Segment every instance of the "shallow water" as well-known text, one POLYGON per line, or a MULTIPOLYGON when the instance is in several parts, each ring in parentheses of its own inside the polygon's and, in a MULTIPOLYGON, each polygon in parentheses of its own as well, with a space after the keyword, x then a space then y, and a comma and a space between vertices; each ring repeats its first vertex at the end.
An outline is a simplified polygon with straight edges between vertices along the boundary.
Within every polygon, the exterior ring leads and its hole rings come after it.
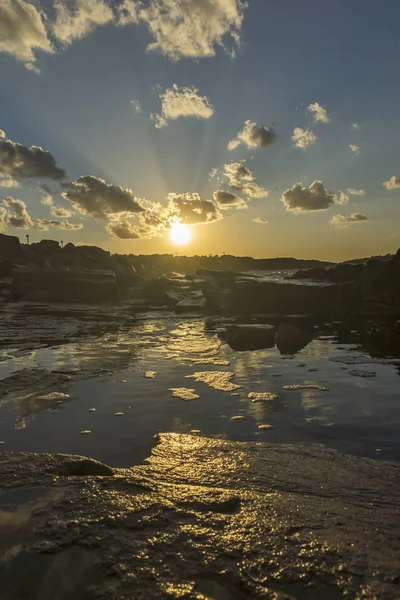
POLYGON ((3 350, 0 365, 0 380, 23 369, 45 369, 62 373, 51 388, 41 389, 40 382, 30 385, 28 371, 26 387, 8 390, 0 398, 0 450, 74 453, 90 456, 114 466, 129 466, 145 459, 154 444, 154 435, 162 431, 191 432, 237 440, 252 440, 289 443, 317 443, 345 452, 400 462, 400 439, 398 435, 400 420, 400 359, 374 356, 374 340, 379 339, 378 325, 372 322, 359 328, 353 324, 323 323, 314 327, 314 340, 295 356, 281 355, 277 349, 235 352, 218 335, 228 322, 223 319, 186 318, 163 312, 140 315, 136 324, 121 325, 118 330, 68 343, 21 352, 11 346, 3 350), (172 394, 172 388, 184 388, 195 391, 186 399, 172 394), (69 396, 56 395, 51 403, 44 399, 51 391, 69 396))

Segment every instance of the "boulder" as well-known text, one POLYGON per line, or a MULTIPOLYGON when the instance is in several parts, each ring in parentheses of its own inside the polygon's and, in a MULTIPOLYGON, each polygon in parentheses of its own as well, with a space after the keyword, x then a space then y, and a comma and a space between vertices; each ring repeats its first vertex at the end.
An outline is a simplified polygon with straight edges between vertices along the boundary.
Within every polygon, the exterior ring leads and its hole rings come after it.
POLYGON ((50 270, 24 267, 15 271, 12 287, 12 298, 17 301, 21 300, 41 302, 88 303, 117 302, 119 298, 119 288, 115 280, 115 274, 110 271, 84 271, 50 270))
POLYGON ((204 312, 205 308, 205 297, 201 294, 196 294, 182 300, 178 301, 174 308, 176 313, 195 312, 204 312))
POLYGON ((12 273, 14 268, 14 264, 13 263, 10 259, 6 258, 0 256, 0 278, 2 278, 9 277, 12 273))
POLYGON ((275 326, 267 324, 234 324, 226 330, 225 338, 230 347, 236 350, 254 350, 268 348, 273 348, 275 344, 274 340, 276 330, 275 326))
POLYGON ((278 327, 275 340, 277 348, 281 354, 295 354, 308 345, 313 339, 312 333, 306 329, 287 323, 281 323, 278 327))
POLYGON ((11 259, 19 259, 23 257, 23 248, 19 241, 18 237, 6 235, 0 233, 0 257, 3 257, 11 259))

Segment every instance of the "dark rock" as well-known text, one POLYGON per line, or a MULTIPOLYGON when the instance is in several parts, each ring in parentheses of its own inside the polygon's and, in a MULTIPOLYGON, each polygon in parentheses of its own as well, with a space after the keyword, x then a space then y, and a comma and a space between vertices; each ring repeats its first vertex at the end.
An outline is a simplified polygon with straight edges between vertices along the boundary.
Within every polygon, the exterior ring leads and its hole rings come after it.
POLYGON ((278 328, 275 341, 276 341, 276 345, 281 354, 294 354, 298 352, 306 346, 312 341, 313 337, 310 331, 293 325, 288 323, 281 323, 278 328))
POLYGON ((41 255, 46 254, 50 254, 60 250, 59 242, 52 240, 44 239, 39 242, 30 244, 30 249, 36 253, 41 255))
POLYGON ((11 275, 14 268, 14 264, 10 259, 6 258, 0 256, 0 278, 8 277, 11 275))
POLYGON ((119 289, 115 279, 115 274, 110 271, 83 271, 49 270, 34 268, 20 268, 14 272, 14 278, 12 286, 12 295, 14 300, 21 300, 47 302, 61 302, 90 303, 117 302, 119 298, 119 289))
POLYGON ((55 472, 59 475, 66 476, 82 476, 80 477, 89 476, 113 476, 114 472, 112 468, 96 460, 88 458, 71 456, 66 459, 65 462, 62 462, 55 472))
POLYGON ((0 256, 11 259, 19 259, 23 257, 23 248, 20 243, 18 237, 0 234, 0 256))
POLYGON ((273 348, 275 344, 274 340, 276 329, 273 325, 263 324, 235 324, 228 328, 226 332, 225 338, 230 347, 236 350, 254 350, 266 348, 273 348))
POLYGON ((196 294, 195 296, 189 297, 185 299, 178 301, 174 308, 176 313, 195 312, 203 312, 205 309, 205 297, 201 294, 196 294))

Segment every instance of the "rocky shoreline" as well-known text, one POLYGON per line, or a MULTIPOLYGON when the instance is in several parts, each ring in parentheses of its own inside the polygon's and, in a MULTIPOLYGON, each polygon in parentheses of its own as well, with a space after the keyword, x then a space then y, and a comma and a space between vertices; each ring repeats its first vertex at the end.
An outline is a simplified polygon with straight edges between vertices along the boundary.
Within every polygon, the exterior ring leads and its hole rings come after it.
POLYGON ((210 598, 223 599, 265 598, 274 599, 305 598, 398 599, 400 559, 400 472, 398 467, 311 447, 257 443, 241 443, 180 434, 162 434, 149 459, 142 465, 128 469, 112 469, 95 461, 76 456, 6 453, 0 455, 2 490, 0 497, 1 514, 10 516, 1 520, 1 550, 8 559, 0 563, 2 594, 13 593, 12 598, 25 598, 28 590, 31 600, 47 600, 51 598, 120 599, 210 598))

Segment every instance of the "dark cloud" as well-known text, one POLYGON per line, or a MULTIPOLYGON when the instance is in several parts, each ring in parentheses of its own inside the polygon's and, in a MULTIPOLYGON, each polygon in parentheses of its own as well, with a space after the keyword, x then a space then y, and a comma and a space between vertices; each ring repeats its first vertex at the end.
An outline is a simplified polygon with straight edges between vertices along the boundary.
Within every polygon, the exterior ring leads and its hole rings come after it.
POLYGON ((175 218, 186 224, 205 224, 214 222, 223 219, 219 209, 213 201, 201 198, 198 193, 184 193, 180 194, 170 193, 168 196, 168 208, 171 218, 175 218))
POLYGON ((21 200, 12 198, 11 196, 8 196, 3 199, 3 204, 6 210, 5 217, 5 223, 11 227, 27 229, 33 227, 33 220, 29 214, 27 210, 26 204, 21 200))
MULTIPOLYGON (((262 198, 268 196, 268 191, 263 187, 257 184, 251 171, 245 166, 244 161, 239 162, 235 162, 223 165, 223 174, 227 179, 231 187, 242 192, 245 195, 250 198, 262 198)), ((218 170, 214 172, 213 174, 218 173, 218 170)))
POLYGON ((63 230, 79 230, 84 228, 83 223, 71 223, 65 220, 64 221, 58 220, 39 219, 35 218, 33 221, 34 228, 42 230, 46 230, 52 228, 63 230))
POLYGON ((242 198, 228 191, 218 190, 214 192, 213 197, 214 201, 220 209, 227 209, 232 208, 243 209, 247 208, 247 205, 242 198))
POLYGON ((125 239, 137 239, 141 237, 136 227, 134 226, 126 220, 120 220, 116 221, 110 221, 106 226, 106 230, 110 236, 114 238, 125 239))
POLYGON ((0 138, 0 178, 12 179, 18 182, 24 179, 35 179, 48 178, 58 181, 66 177, 65 170, 58 167, 52 154, 37 146, 32 146, 29 148, 5 138, 0 138))
POLYGON ((137 214, 144 211, 142 200, 135 197, 130 189, 123 188, 118 185, 108 185, 105 181, 94 176, 83 176, 78 178, 75 182, 62 184, 66 191, 61 195, 70 202, 76 210, 83 214, 87 215, 100 219, 109 219, 116 215, 122 215, 137 214))
POLYGON ((336 203, 340 203, 336 194, 327 191, 321 181, 315 181, 308 187, 303 187, 301 183, 296 183, 292 188, 285 191, 282 195, 281 200, 284 204, 287 210, 295 212, 302 212, 324 210, 328 208, 336 203))
POLYGON ((243 130, 239 132, 235 138, 228 143, 227 148, 229 150, 235 150, 239 145, 244 144, 248 148, 265 147, 273 143, 276 138, 275 132, 270 128, 263 126, 259 126, 254 122, 247 120, 245 122, 243 130))

